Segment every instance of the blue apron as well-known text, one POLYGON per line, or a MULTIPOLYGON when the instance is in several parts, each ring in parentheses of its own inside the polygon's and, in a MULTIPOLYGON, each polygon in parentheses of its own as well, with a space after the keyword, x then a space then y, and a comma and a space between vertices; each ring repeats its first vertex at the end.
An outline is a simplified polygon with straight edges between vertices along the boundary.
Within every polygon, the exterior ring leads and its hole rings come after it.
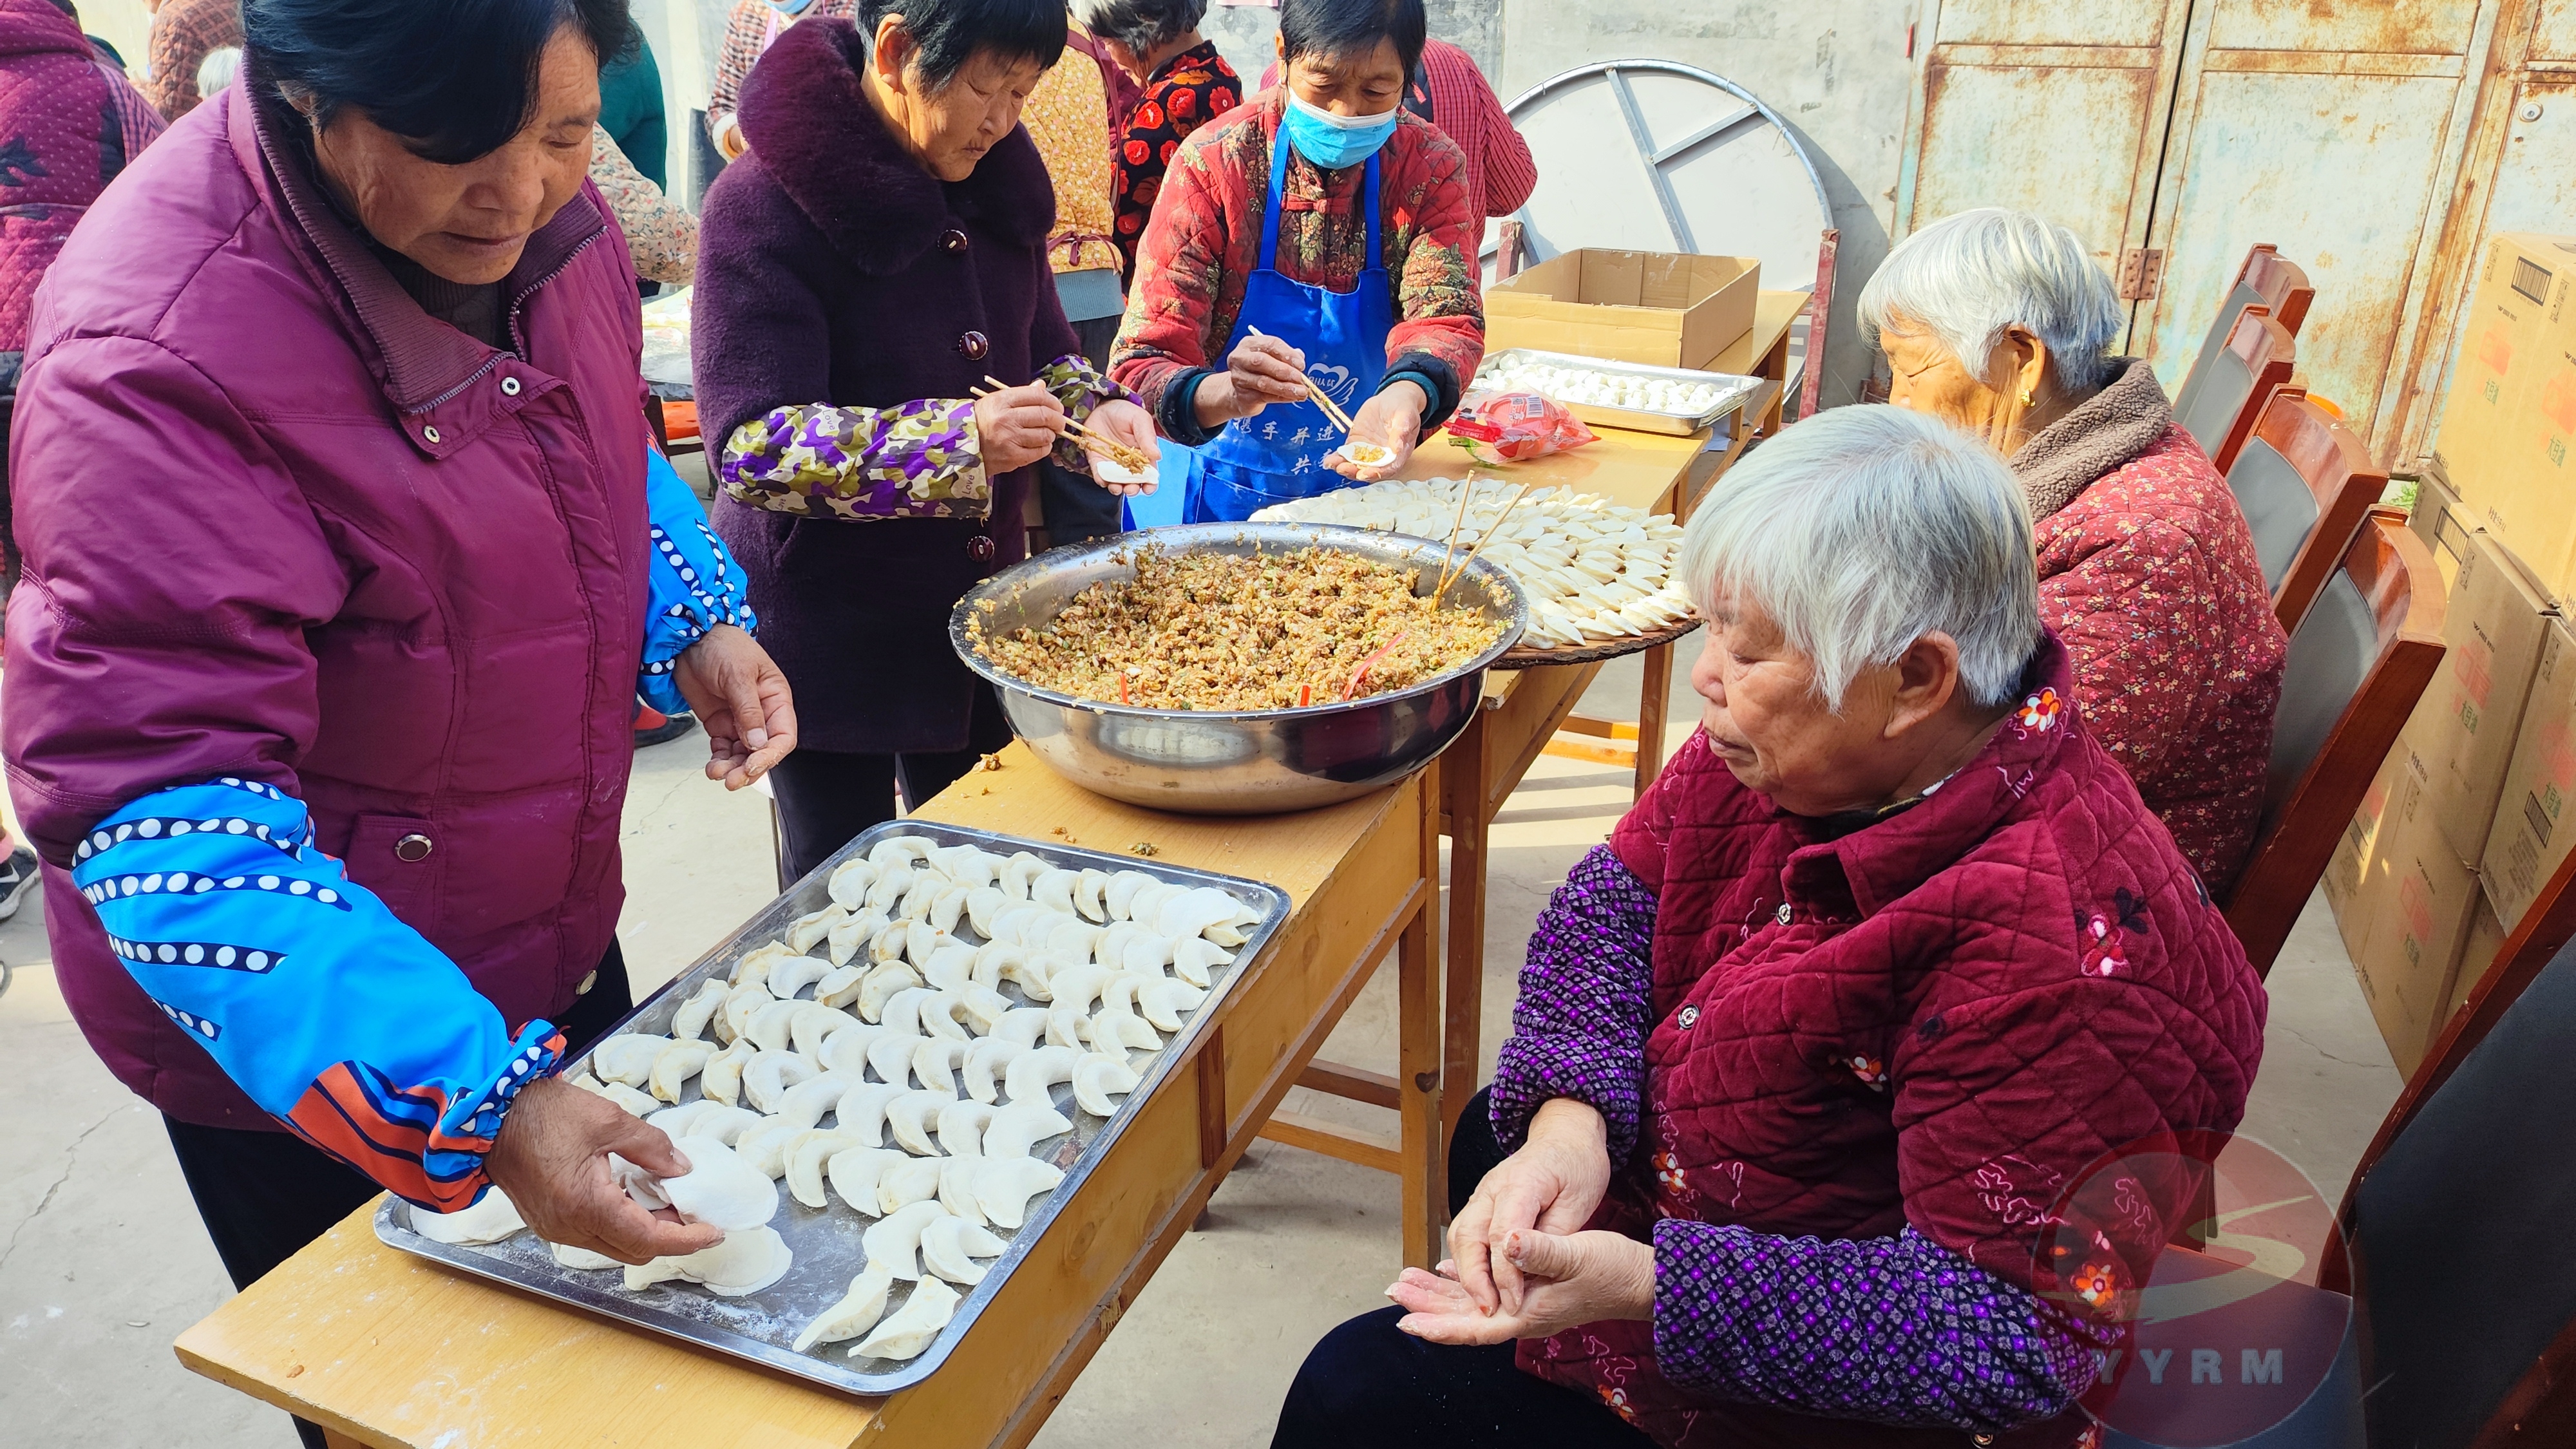
MULTIPOLYGON (((1219 359, 1229 355, 1254 327, 1303 351, 1310 379, 1348 413, 1376 392, 1386 370, 1386 345, 1394 320, 1392 294, 1381 251, 1379 159, 1371 155, 1362 182, 1366 211, 1365 266, 1349 294, 1293 282, 1274 267, 1290 142, 1283 133, 1272 138, 1273 162, 1257 268, 1249 277, 1236 327, 1219 359)), ((1186 522, 1241 521, 1263 507, 1353 486, 1353 481, 1323 466, 1322 458, 1345 440, 1311 399, 1293 403, 1271 402, 1251 418, 1235 419, 1197 451, 1186 507, 1186 522)))

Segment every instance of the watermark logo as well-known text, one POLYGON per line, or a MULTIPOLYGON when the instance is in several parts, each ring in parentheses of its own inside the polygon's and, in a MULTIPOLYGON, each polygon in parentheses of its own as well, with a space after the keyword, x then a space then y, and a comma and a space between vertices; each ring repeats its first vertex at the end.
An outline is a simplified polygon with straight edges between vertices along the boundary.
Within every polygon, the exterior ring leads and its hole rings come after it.
POLYGON ((2096 1384, 2079 1402, 2098 1423, 2161 1449, 2214 1449, 2246 1439, 2283 1423, 2309 1400, 2332 1369, 2350 1318, 2349 1299, 2313 1288, 2318 1265, 2338 1247, 2333 1207, 2299 1167, 2257 1142, 2212 1132, 2162 1136, 2107 1154, 2070 1181, 2043 1221, 2035 1277, 2041 1292, 2103 1329, 2096 1384))

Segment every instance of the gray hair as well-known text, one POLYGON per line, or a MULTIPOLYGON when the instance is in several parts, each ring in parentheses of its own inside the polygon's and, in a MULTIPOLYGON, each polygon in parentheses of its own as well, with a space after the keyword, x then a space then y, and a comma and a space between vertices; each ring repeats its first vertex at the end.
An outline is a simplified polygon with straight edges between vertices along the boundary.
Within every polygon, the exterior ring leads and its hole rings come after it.
POLYGON ((1200 25, 1208 0, 1072 0, 1071 8, 1082 27, 1096 37, 1118 41, 1142 57, 1200 25))
POLYGON ((2060 387, 2075 391, 2102 384, 2112 369, 2106 353, 2126 323, 2123 308, 2111 281, 2072 232, 2031 214, 1996 208, 1980 208, 1954 214, 1917 231, 1890 251, 1858 300, 1858 319, 1875 331, 1921 327, 1951 352, 1968 371, 1983 380, 1988 361, 2007 328, 2019 324, 2046 345, 2060 387))
POLYGON ((1698 506, 1686 529, 1677 567, 1706 616, 1719 618, 1735 600, 1757 607, 1777 622, 1789 647, 1812 662, 1818 694, 1835 713, 1861 669, 1892 664, 1923 635, 1938 631, 1957 641, 1964 692, 1980 708, 2013 700, 2040 635, 2033 526, 2017 479, 1989 448, 1932 418, 1890 405, 1853 405, 1827 410, 1787 428, 1730 471, 1698 506))

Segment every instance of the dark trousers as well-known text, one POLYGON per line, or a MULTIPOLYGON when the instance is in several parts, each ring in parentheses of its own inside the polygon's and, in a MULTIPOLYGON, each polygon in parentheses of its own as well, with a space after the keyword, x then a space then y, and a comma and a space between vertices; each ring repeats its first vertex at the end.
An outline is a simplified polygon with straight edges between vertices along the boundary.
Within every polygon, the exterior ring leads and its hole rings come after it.
MULTIPOLYGON (((376 1183, 300 1138, 287 1133, 198 1125, 165 1117, 165 1125, 185 1181, 222 1262, 238 1290, 249 1286, 383 1191, 376 1183)), ((633 1007, 623 954, 612 940, 593 985, 555 1024, 565 1032, 573 1052, 584 1050, 633 1007)), ((320 1429, 299 1419, 296 1430, 308 1449, 322 1449, 320 1429)))
MULTIPOLYGON (((1524 1373, 1515 1366, 1513 1345, 1466 1347, 1433 1344, 1407 1335, 1395 1326, 1405 1310, 1392 1306, 1349 1320, 1327 1334, 1307 1356, 1288 1393, 1274 1434, 1273 1449, 1588 1449, 1638 1449, 1652 1442, 1597 1400, 1524 1373)), ((1480 1091, 1464 1112, 1449 1149, 1448 1170, 1452 1213, 1462 1208, 1478 1182, 1505 1156, 1491 1127, 1487 1094, 1480 1091)))
POLYGON ((967 748, 959 751, 892 754, 857 754, 798 749, 775 765, 768 776, 778 811, 787 881, 800 880, 866 829, 897 818, 897 791, 905 809, 914 809, 974 768, 981 755, 1007 747, 1012 734, 990 687, 976 685, 967 748))
MULTIPOLYGON (((1038 483, 1048 539, 1054 547, 1112 536, 1122 531, 1121 498, 1100 487, 1091 477, 1051 462, 1040 464, 1038 483)), ((1073 323, 1085 357, 1104 372, 1122 317, 1115 315, 1073 323)))

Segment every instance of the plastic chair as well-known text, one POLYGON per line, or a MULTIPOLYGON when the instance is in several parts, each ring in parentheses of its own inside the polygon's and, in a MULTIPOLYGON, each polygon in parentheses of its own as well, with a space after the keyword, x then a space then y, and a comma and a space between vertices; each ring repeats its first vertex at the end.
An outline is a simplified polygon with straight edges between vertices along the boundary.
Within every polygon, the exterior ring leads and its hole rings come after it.
POLYGON ((2284 386, 2271 395, 2226 476, 2250 526, 2265 581, 2284 629, 2295 633, 2387 484, 2387 473, 2373 462, 2359 439, 2298 386, 2284 386))
POLYGON ((2178 408, 2191 403, 2209 375, 2208 369, 2235 329, 2239 318, 2248 306, 2262 306, 2294 338, 2300 331, 2315 294, 2302 268, 2280 257, 2272 243, 2252 246, 2226 298, 2221 303, 2179 395, 2178 408))
POLYGON ((2429 554, 2398 518, 2372 513, 2290 640, 2271 759, 2263 828, 2225 911, 2257 974, 2265 974, 2321 875, 2334 847, 2445 653, 2443 588, 2429 554))
POLYGON ((2289 382, 2295 365, 2295 341, 2291 333, 2258 304, 2242 310, 2220 350, 2195 372, 2175 410, 2175 419, 2189 431, 2223 474, 2229 470, 2272 393, 2289 382))

